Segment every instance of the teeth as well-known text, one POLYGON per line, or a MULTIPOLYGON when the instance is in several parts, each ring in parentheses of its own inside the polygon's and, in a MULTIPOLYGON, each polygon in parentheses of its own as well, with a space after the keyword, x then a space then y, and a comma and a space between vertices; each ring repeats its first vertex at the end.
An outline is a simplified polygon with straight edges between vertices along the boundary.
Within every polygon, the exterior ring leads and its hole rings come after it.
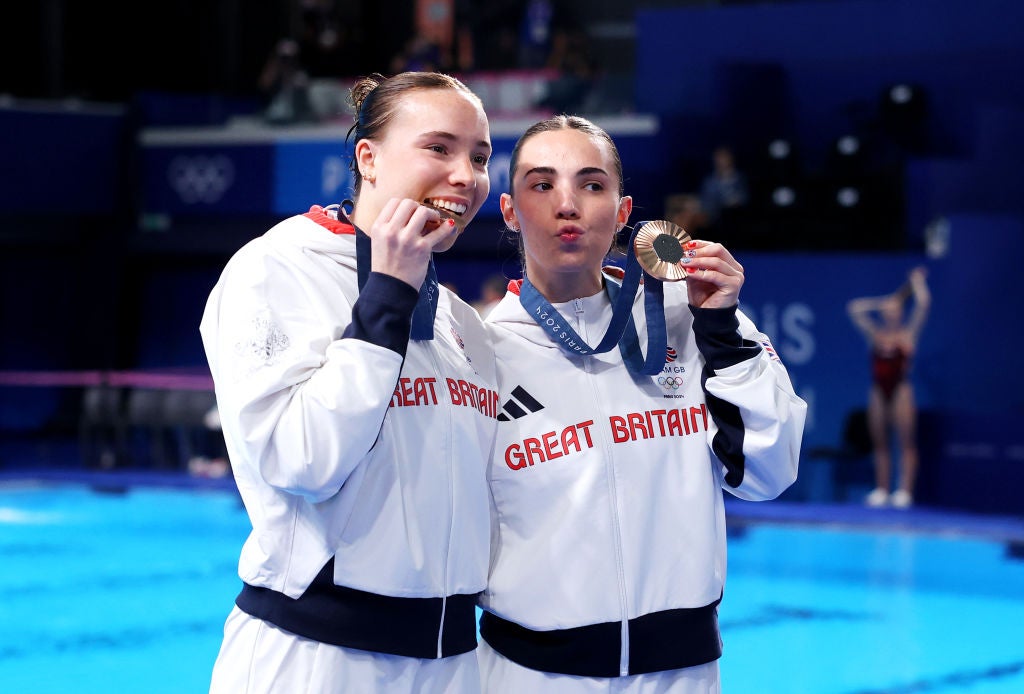
POLYGON ((461 204, 438 199, 436 200, 427 198, 425 203, 434 207, 452 212, 458 215, 464 214, 468 208, 466 205, 461 204))

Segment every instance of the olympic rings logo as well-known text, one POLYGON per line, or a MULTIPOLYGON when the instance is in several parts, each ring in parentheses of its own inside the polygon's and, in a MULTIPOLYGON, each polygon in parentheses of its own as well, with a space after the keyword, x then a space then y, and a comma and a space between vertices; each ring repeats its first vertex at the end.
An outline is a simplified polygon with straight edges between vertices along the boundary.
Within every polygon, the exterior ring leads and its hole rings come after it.
POLYGON ((657 378, 657 383, 664 388, 669 388, 676 390, 683 385, 683 379, 680 377, 669 376, 669 377, 662 376, 657 378))
POLYGON ((207 203, 216 203, 232 185, 235 177, 235 169, 231 160, 224 155, 200 156, 177 156, 170 163, 167 174, 170 185, 186 204, 207 203))

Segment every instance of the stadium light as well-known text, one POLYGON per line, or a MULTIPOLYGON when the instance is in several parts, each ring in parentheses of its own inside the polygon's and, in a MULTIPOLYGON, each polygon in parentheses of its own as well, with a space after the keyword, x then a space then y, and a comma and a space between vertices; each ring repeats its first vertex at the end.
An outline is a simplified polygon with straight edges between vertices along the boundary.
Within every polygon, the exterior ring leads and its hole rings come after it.
POLYGON ((856 207, 860 202, 861 195, 859 190, 852 186, 844 186, 839 188, 836 194, 836 201, 841 207, 848 208, 856 207))
POLYGON ((777 160, 783 160, 787 159, 791 156, 792 150, 791 144, 786 139, 777 139, 770 142, 768 150, 771 158, 777 160))
POLYGON ((840 155, 850 157, 854 156, 860 152, 861 146, 860 139, 853 135, 845 135, 836 140, 836 150, 840 155))
POLYGON ((779 186, 772 191, 772 201, 775 206, 778 207, 784 208, 792 206, 796 201, 796 194, 793 188, 786 186, 779 186))

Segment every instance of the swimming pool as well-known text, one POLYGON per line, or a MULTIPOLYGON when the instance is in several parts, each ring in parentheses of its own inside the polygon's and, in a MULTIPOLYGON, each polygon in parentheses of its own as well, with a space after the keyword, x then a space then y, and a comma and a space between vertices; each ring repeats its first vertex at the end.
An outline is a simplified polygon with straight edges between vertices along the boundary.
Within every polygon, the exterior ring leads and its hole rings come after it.
POLYGON ((723 691, 736 693, 895 694, 926 692, 974 692, 979 694, 1024 693, 1024 561, 1009 558, 1001 542, 875 531, 871 532, 756 525, 730 540, 729 577, 720 617, 725 646, 722 664, 723 691))
POLYGON ((0 688, 6 692, 186 693, 208 691, 210 673, 222 633, 224 619, 238 589, 237 554, 248 530, 248 521, 233 493, 143 489, 98 493, 85 486, 46 486, 7 487, 0 491, 0 596, 0 688))
MULTIPOLYGON (((757 522, 731 525, 729 578, 720 615, 725 649, 722 665, 724 691, 730 694, 890 694, 918 692, 1024 693, 1024 561, 1009 558, 1002 543, 993 540, 757 522)), ((225 617, 238 590, 237 554, 250 526, 234 492, 219 490, 190 490, 137 487, 96 491, 88 485, 16 484, 0 485, 0 687, 4 692, 175 693, 206 692, 225 617)))

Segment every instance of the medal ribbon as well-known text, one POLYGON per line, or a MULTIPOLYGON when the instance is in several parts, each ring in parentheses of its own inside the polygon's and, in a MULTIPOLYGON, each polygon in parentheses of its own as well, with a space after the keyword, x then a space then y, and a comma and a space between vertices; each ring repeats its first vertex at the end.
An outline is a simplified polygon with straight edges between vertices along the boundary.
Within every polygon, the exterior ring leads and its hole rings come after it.
POLYGON ((605 281, 606 289, 613 306, 612 318, 604 336, 596 347, 591 347, 575 332, 568 322, 524 276, 520 292, 520 303, 542 329, 569 354, 578 355, 600 354, 609 351, 617 344, 629 372, 640 375, 655 375, 663 369, 667 345, 666 323, 664 312, 664 297, 662 281, 644 272, 635 256, 634 243, 637 233, 646 222, 640 222, 635 227, 628 243, 625 272, 621 287, 613 282, 605 281), (647 357, 643 358, 632 314, 632 307, 642 276, 644 283, 645 314, 647 321, 647 357))

